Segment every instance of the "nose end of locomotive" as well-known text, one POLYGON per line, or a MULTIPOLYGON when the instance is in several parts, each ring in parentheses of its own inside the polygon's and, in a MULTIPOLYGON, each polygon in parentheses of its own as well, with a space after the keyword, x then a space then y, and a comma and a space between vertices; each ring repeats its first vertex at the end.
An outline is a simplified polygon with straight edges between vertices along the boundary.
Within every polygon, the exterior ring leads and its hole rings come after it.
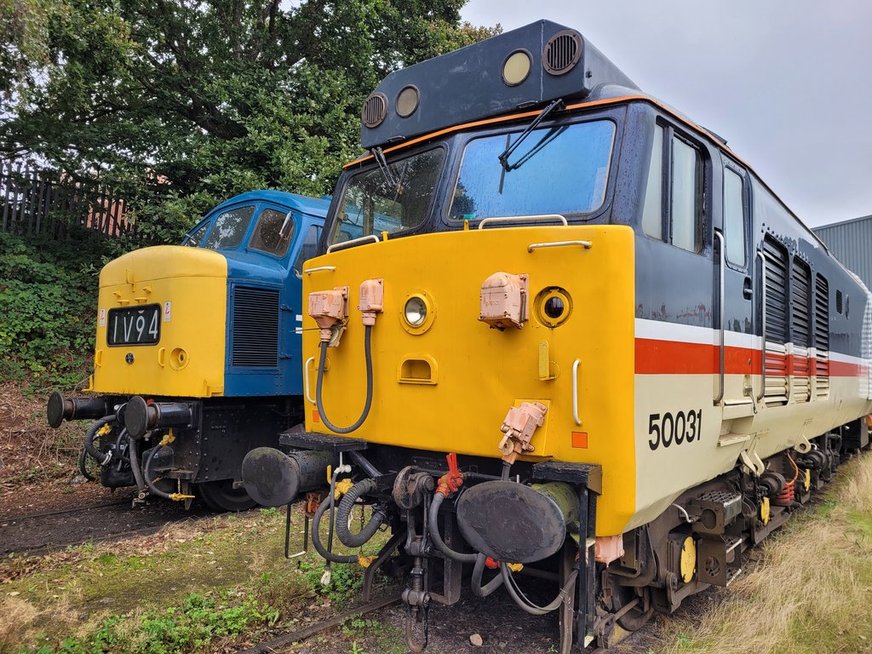
POLYGON ((327 466, 335 463, 332 453, 324 451, 297 451, 287 454, 277 449, 269 447, 258 447, 248 452, 242 461, 242 483, 248 495, 261 506, 274 507, 284 506, 294 501, 300 492, 305 492, 325 485, 327 466))
POLYGON ((508 481, 489 481, 470 487, 457 500, 457 519, 461 533, 473 549, 500 561, 526 563, 542 560, 558 551, 563 544, 567 531, 577 530, 579 513, 577 495, 569 484, 553 482, 530 486, 508 481))

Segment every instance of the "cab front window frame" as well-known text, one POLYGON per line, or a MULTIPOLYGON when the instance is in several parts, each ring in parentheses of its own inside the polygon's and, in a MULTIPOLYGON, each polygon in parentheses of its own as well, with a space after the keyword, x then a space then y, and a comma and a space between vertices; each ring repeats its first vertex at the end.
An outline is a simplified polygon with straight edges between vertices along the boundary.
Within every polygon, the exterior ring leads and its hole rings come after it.
MULTIPOLYGON (((554 121, 545 121, 529 136, 519 149, 523 151, 535 147, 541 137, 537 137, 537 132, 554 128, 565 128, 570 129, 580 125, 596 123, 609 123, 612 127, 607 166, 602 180, 603 186, 599 204, 585 211, 565 211, 560 213, 570 221, 590 222, 607 211, 611 203, 611 195, 620 155, 622 128, 622 122, 613 111, 599 111, 601 112, 580 114, 554 121)), ((466 222, 475 222, 491 216, 486 215, 472 219, 452 217, 451 212, 468 148, 477 140, 510 135, 509 142, 513 142, 524 130, 527 124, 511 124, 489 129, 468 132, 458 135, 455 144, 454 165, 450 175, 448 190, 444 201, 443 222, 456 230, 466 222)), ((498 159, 494 156, 494 166, 499 170, 501 165, 498 159)), ((532 158, 524 166, 532 166, 536 164, 536 159, 532 158)), ((517 151, 512 157, 513 162, 520 156, 517 151)), ((540 211, 539 213, 554 213, 550 211, 540 211)), ((548 151, 546 144, 543 154, 548 151)))
MULTIPOLYGON (((418 157, 423 157, 437 152, 438 156, 433 174, 433 183, 429 185, 430 192, 426 207, 414 225, 404 226, 394 230, 379 229, 373 216, 372 234, 381 238, 382 231, 387 231, 391 238, 406 236, 425 230, 431 224, 435 205, 444 182, 446 167, 450 157, 449 140, 412 150, 408 152, 389 153, 384 156, 388 166, 391 170, 418 157)), ((354 222, 340 219, 344 215, 348 193, 355 181, 361 180, 368 175, 382 176, 384 172, 375 161, 370 161, 348 173, 337 196, 322 234, 322 253, 328 246, 368 235, 363 233, 364 224, 358 225, 354 222), (353 233, 357 231, 342 229, 349 226, 360 227, 361 234, 353 233), (337 239, 337 234, 344 234, 345 238, 337 239)))

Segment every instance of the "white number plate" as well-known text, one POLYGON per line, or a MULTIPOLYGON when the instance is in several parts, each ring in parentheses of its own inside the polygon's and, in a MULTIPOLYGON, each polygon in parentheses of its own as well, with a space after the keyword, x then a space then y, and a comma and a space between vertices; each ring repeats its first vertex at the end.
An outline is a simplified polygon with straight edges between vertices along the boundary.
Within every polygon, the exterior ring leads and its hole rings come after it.
POLYGON ((146 306, 115 309, 111 309, 108 313, 107 338, 108 345, 146 345, 155 344, 159 341, 160 331, 161 305, 147 305, 146 306))

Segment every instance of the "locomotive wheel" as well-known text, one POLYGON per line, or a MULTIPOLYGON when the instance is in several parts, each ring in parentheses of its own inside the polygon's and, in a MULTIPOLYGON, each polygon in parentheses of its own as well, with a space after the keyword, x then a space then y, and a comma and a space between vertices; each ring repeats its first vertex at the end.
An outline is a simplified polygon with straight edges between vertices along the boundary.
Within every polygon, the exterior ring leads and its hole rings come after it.
MULTIPOLYGON (((640 603, 628 611, 617 620, 619 626, 629 632, 636 631, 645 625, 650 619, 654 612, 654 607, 650 600, 650 590, 646 588, 642 590, 643 596, 638 598, 640 603), (648 610, 643 609, 644 603, 648 604, 648 610)), ((634 593, 628 597, 624 605, 637 598, 634 593)))
POLYGON ((244 511, 253 507, 257 504, 247 493, 244 488, 233 488, 233 479, 225 479, 197 484, 199 495, 207 506, 213 510, 223 512, 235 512, 244 511))

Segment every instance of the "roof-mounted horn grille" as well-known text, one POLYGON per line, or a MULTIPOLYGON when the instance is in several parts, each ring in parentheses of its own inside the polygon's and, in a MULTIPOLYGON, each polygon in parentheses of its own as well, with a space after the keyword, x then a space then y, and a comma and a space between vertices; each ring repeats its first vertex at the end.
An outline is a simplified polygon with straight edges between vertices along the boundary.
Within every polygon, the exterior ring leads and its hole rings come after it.
POLYGON ((543 51, 543 66, 548 73, 557 76, 562 75, 573 69, 580 59, 583 47, 581 35, 574 30, 563 30, 551 37, 546 44, 543 51))
POLYGON ((383 93, 377 92, 372 94, 365 100, 362 111, 362 121, 366 127, 371 129, 376 127, 382 123, 387 114, 388 99, 383 93))

